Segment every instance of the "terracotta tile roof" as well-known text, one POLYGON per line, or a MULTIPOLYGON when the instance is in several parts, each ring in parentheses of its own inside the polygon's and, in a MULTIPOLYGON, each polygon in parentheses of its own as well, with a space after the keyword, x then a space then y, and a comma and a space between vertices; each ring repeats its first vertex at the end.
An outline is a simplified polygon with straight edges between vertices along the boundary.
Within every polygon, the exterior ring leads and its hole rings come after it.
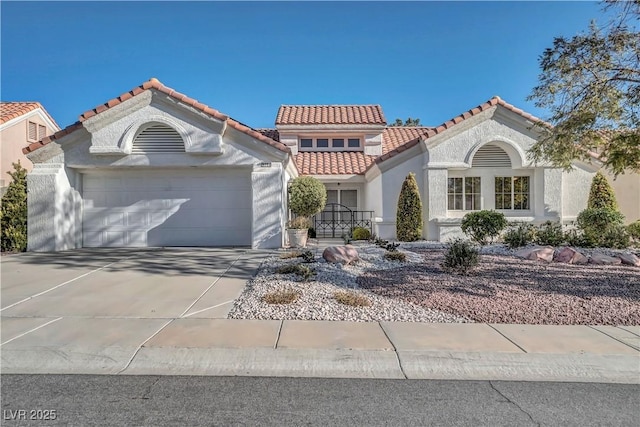
POLYGON ((333 124, 342 125, 346 124, 381 125, 385 125, 386 121, 380 105, 283 105, 279 108, 275 124, 278 125, 316 125, 333 124))
POLYGON ((375 159, 375 163, 380 163, 420 143, 420 139, 427 139, 439 134, 464 121, 482 112, 495 107, 499 105, 533 122, 540 123, 548 125, 538 118, 504 101, 499 96, 494 96, 490 100, 447 121, 436 127, 428 128, 423 135, 396 147, 388 151, 381 156, 375 159))
POLYGON ((279 132, 277 129, 265 128, 257 128, 256 131, 267 137, 279 142, 280 141, 279 136, 279 132))
POLYGON ((35 150, 82 127, 82 122, 92 117, 105 111, 114 106, 142 93, 147 90, 154 89, 167 95, 179 101, 203 112, 219 120, 226 121, 227 125, 254 138, 274 147, 284 152, 290 152, 289 148, 283 144, 272 139, 216 110, 166 86, 157 79, 153 78, 136 87, 131 90, 96 107, 81 114, 78 122, 56 133, 45 138, 40 142, 31 144, 23 149, 23 153, 26 154, 35 150))
POLYGON ((385 154, 402 146, 409 142, 418 138, 423 135, 432 128, 428 127, 404 127, 400 126, 396 127, 388 127, 384 130, 382 138, 382 153, 385 154))
POLYGON ((51 120, 58 129, 60 128, 53 118, 48 113, 39 102, 8 102, 2 101, 0 104, 0 124, 3 124, 13 119, 21 116, 37 109, 41 109, 46 116, 51 120))
POLYGON ((370 165, 373 164, 375 157, 367 155, 362 152, 351 151, 353 152, 300 152, 295 156, 295 160, 298 170, 301 175, 324 175, 347 174, 363 174, 370 165))

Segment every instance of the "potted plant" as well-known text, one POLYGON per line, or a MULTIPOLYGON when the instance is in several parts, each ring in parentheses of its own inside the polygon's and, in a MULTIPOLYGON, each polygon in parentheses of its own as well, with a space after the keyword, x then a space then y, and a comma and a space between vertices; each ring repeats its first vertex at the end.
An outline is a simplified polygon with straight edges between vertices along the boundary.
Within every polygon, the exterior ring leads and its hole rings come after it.
POLYGON ((301 247, 305 247, 308 235, 308 230, 311 225, 310 217, 323 210, 325 206, 327 196, 325 187, 318 179, 308 176, 302 176, 291 180, 288 190, 289 198, 289 208, 296 217, 287 224, 289 240, 290 246, 301 247))

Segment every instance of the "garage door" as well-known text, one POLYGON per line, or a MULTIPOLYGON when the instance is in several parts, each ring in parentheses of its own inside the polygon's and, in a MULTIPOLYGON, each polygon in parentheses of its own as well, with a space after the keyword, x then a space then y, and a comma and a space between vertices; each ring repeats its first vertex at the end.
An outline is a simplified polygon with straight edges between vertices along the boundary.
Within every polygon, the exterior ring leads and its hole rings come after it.
POLYGON ((228 169, 211 171, 177 170, 92 173, 83 175, 83 246, 88 247, 199 246, 251 246, 252 195, 249 170, 228 169))

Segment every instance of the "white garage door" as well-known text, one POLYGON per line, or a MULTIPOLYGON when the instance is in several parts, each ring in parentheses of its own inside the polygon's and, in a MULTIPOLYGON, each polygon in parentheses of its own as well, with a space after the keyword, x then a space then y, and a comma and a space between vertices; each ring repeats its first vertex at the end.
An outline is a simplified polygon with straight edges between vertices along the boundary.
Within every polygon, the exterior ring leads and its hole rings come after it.
POLYGON ((249 170, 227 169, 223 170, 163 170, 126 172, 122 171, 93 173, 83 175, 83 246, 88 247, 199 246, 251 246, 252 195, 249 170))

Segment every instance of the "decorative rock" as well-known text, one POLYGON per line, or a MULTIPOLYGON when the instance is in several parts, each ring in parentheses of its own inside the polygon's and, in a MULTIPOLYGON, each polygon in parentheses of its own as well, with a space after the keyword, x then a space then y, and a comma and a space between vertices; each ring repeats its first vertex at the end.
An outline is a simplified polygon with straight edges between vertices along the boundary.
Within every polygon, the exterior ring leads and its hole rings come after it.
POLYGON ((576 264, 585 264, 588 262, 588 258, 579 252, 574 249, 570 247, 563 247, 557 254, 554 259, 554 261, 563 263, 576 264))
POLYGON ((323 252, 322 256, 327 262, 332 263, 341 263, 347 265, 359 260, 358 251, 351 245, 347 245, 343 246, 331 246, 326 248, 323 252))
POLYGON ((550 246, 541 247, 537 245, 536 247, 526 248, 518 251, 514 253, 516 257, 529 260, 551 262, 553 259, 554 252, 554 248, 550 246))
POLYGON ((590 261, 592 264, 601 265, 618 265, 622 263, 621 259, 617 257, 613 257, 609 256, 599 253, 595 253, 591 255, 590 261))
POLYGON ((630 265, 633 266, 640 267, 640 258, 637 256, 631 253, 627 252, 627 253, 618 254, 617 257, 621 259, 622 264, 630 265))

